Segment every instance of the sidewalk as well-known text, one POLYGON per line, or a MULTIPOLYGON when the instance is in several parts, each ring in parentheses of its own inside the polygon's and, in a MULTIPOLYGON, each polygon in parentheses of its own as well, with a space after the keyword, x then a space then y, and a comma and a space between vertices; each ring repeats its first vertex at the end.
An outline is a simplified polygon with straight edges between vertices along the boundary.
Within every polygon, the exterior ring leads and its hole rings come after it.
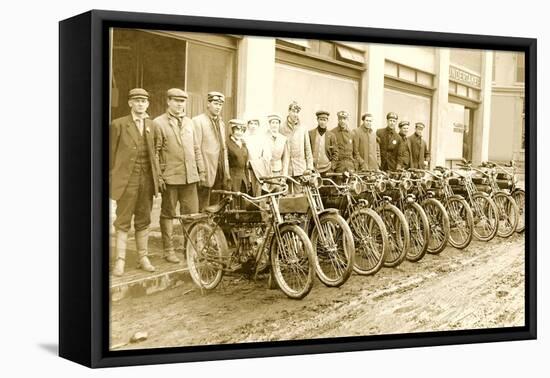
MULTIPOLYGON (((151 294, 179 286, 191 280, 188 271, 187 265, 183 251, 181 234, 178 230, 174 238, 176 253, 181 262, 177 264, 167 262, 163 258, 161 235, 157 227, 154 226, 149 236, 149 258, 156 270, 155 272, 147 272, 137 268, 138 261, 133 230, 129 234, 124 275, 118 278, 110 274, 110 291, 111 301, 117 301, 131 297, 133 298, 151 294)), ((111 272, 115 260, 114 247, 114 234, 111 238, 110 264, 111 272)), ((174 225, 177 231, 180 225, 174 225)))

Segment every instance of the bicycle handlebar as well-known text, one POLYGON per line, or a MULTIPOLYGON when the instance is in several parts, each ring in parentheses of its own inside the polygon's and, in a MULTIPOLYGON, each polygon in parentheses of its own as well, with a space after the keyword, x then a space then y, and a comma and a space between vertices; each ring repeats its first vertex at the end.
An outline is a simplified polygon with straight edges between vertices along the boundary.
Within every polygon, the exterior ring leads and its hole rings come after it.
POLYGON ((277 196, 281 196, 287 193, 288 189, 288 185, 284 184, 280 184, 283 186, 283 190, 262 195, 254 197, 249 195, 249 194, 237 191, 237 192, 233 191, 221 190, 213 190, 210 192, 217 194, 221 194, 229 196, 243 197, 251 202, 258 202, 264 199, 271 197, 277 196))

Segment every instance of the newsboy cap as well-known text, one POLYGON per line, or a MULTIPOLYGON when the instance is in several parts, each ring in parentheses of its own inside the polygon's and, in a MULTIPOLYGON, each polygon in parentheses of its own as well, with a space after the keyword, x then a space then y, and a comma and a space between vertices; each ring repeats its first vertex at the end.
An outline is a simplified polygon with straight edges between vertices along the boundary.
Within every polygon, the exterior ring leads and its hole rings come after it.
POLYGON ((301 107, 299 105, 296 101, 292 101, 288 108, 289 112, 291 110, 297 110, 295 111, 299 112, 301 111, 301 107))
POLYGON ((349 113, 346 111, 340 111, 337 113, 337 117, 340 118, 349 118, 349 113))
POLYGON ((401 127, 408 125, 406 126, 410 125, 409 121, 401 121, 401 123, 400 121, 398 125, 400 129, 401 128, 403 128, 401 127))
POLYGON ((420 122, 416 122, 418 123, 415 123, 416 128, 419 128, 424 129, 425 127, 424 123, 420 122))
POLYGON ((387 114, 386 119, 390 119, 392 118, 397 120, 398 119, 398 115, 394 112, 390 112, 388 113, 387 114))
POLYGON ((315 113, 317 117, 324 116, 328 118, 330 115, 330 113, 328 111, 324 110, 319 110, 315 113))
POLYGON ((225 99, 225 97, 222 93, 214 91, 207 93, 207 98, 208 102, 216 101, 224 103, 225 99))
POLYGON ((230 128, 232 129, 236 127, 242 128, 245 127, 246 124, 244 120, 238 119, 231 119, 229 122, 230 128))
POLYGON ((138 98, 143 98, 148 99, 150 96, 148 92, 145 89, 141 88, 134 88, 129 91, 128 96, 129 99, 138 98))
POLYGON ((167 96, 167 98, 186 99, 188 98, 188 94, 184 91, 178 88, 172 88, 168 90, 166 94, 167 96))
POLYGON ((281 117, 277 114, 271 114, 267 116, 268 120, 268 122, 271 122, 272 120, 276 120, 280 122, 281 122, 281 117))

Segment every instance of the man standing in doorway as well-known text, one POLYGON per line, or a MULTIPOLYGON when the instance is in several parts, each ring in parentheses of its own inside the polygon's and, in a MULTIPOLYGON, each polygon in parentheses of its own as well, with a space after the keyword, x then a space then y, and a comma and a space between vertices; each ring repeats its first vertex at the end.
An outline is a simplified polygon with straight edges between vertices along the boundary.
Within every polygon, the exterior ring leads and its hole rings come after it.
POLYGON ((116 201, 116 218, 114 222, 116 233, 115 251, 116 255, 116 261, 112 274, 120 277, 124 272, 128 233, 133 218, 135 233, 136 247, 139 259, 138 267, 152 273, 155 269, 148 259, 148 231, 151 220, 151 214, 154 196, 158 193, 159 184, 158 177, 158 167, 156 163, 154 145, 154 123, 150 120, 146 111, 149 105, 149 95, 147 91, 141 88, 136 88, 129 91, 128 103, 131 110, 130 115, 114 120, 110 127, 110 197, 116 201))
POLYGON ((198 144, 200 147, 205 168, 205 176, 204 180, 200 180, 200 186, 198 190, 199 208, 200 212, 207 206, 218 201, 219 196, 210 194, 212 189, 230 188, 230 176, 228 162, 225 125, 221 117, 221 113, 225 99, 224 94, 217 92, 210 92, 207 96, 207 111, 193 118, 194 125, 198 144))
POLYGON ((335 137, 332 133, 327 131, 328 122, 330 114, 328 111, 320 110, 316 112, 318 125, 316 128, 309 131, 309 136, 313 158, 314 169, 321 174, 328 172, 331 168, 331 162, 334 157, 334 155, 336 148, 336 141, 335 137))
POLYGON ((430 153, 425 140, 423 138, 423 133, 425 126, 422 122, 417 122, 415 125, 415 133, 409 137, 412 151, 412 157, 411 168, 420 169, 427 169, 429 165, 430 159, 430 153))
POLYGON ((157 126, 155 134, 155 141, 156 153, 160 169, 160 184, 162 192, 162 199, 160 219, 160 224, 163 242, 164 256, 168 262, 177 263, 181 262, 174 252, 173 239, 173 220, 176 216, 176 208, 178 201, 180 205, 180 215, 189 214, 198 212, 197 182, 205 180, 205 170, 201 151, 195 135, 194 125, 191 119, 185 115, 185 107, 188 96, 186 92, 177 88, 167 90, 167 111, 154 120, 157 126))
POLYGON ((409 129, 409 121, 401 121, 399 124, 399 141, 397 145, 397 163, 396 170, 400 170, 407 169, 411 167, 412 157, 412 151, 411 142, 407 136, 409 129))
POLYGON ((397 114, 393 112, 389 112, 386 117, 387 126, 383 129, 378 129, 376 133, 380 151, 381 161, 381 169, 385 171, 395 171, 397 167, 397 145, 399 140, 399 136, 395 129, 398 118, 397 114))
POLYGON ((373 116, 369 113, 364 113, 361 118, 362 122, 361 126, 354 131, 354 156, 358 164, 358 170, 362 171, 369 170, 379 170, 379 165, 380 153, 379 146, 377 142, 377 138, 372 128, 373 116))
POLYGON ((337 113, 338 121, 338 127, 332 131, 336 141, 336 152, 334 155, 334 172, 341 173, 347 171, 355 171, 355 161, 353 157, 354 146, 353 145, 353 137, 352 133, 349 129, 349 123, 348 125, 349 115, 347 111, 340 111, 337 113))

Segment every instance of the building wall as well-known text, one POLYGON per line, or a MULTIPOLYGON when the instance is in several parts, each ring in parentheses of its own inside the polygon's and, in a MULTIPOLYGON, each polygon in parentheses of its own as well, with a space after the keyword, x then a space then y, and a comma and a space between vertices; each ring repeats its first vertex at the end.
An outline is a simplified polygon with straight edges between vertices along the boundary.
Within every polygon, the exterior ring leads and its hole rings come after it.
POLYGON ((523 123, 523 103, 525 95, 524 82, 518 80, 518 53, 514 52, 496 51, 493 54, 495 59, 493 80, 492 97, 493 104, 492 108, 491 127, 491 132, 489 138, 489 159, 498 161, 519 160, 524 160, 524 150, 522 145, 523 123))
MULTIPOLYGON (((336 112, 343 109, 351 113, 350 126, 354 128, 360 124, 359 116, 367 111, 373 114, 375 128, 384 128, 386 112, 393 111, 412 123, 420 121, 426 124, 424 135, 432 154, 432 165, 441 165, 468 155, 476 162, 483 160, 510 160, 521 151, 524 84, 518 81, 517 64, 522 60, 516 53, 415 46, 371 44, 346 42, 341 44, 353 49, 354 58, 363 56, 365 64, 353 66, 350 62, 337 62, 338 57, 314 56, 315 51, 306 51, 299 60, 284 58, 276 38, 250 37, 237 38, 219 35, 179 34, 156 33, 144 37, 167 44, 187 46, 178 50, 185 55, 186 64, 179 81, 172 82, 173 72, 162 82, 150 83, 146 82, 147 75, 133 75, 138 78, 145 77, 139 82, 130 82, 116 68, 127 68, 115 58, 113 65, 122 92, 126 92, 128 87, 142 85, 153 92, 160 103, 150 108, 156 113, 164 111, 163 92, 170 86, 183 86, 189 93, 188 113, 193 116, 203 111, 205 94, 211 89, 225 92, 227 99, 223 118, 260 118, 264 128, 267 114, 275 112, 285 117, 289 102, 296 100, 302 107, 301 120, 309 129, 316 126, 315 111, 322 109, 327 110, 332 114, 328 128, 336 128, 336 112), (453 67, 453 75, 450 80, 450 66, 456 67, 465 74, 457 78, 453 67), (470 147, 464 143, 473 137, 470 147), (472 88, 476 96, 469 96, 472 88)), ((148 64, 139 73, 154 68, 159 64, 148 64)), ((121 99, 113 99, 113 110, 120 103, 124 105, 121 99)), ((309 42, 301 40, 306 49, 309 42)), ((323 44, 330 49, 330 41, 323 44)), ((118 54, 127 50, 119 49, 118 54)))
POLYGON ((489 160, 506 161, 514 158, 514 153, 518 151, 519 141, 516 135, 516 131, 518 124, 513 120, 521 120, 521 114, 518 114, 518 101, 520 101, 517 94, 493 94, 491 114, 492 113, 490 138, 489 143, 489 160))
POLYGON ((452 64, 455 64, 472 71, 476 73, 481 73, 481 64, 482 52, 481 50, 467 49, 450 49, 450 60, 452 64))

